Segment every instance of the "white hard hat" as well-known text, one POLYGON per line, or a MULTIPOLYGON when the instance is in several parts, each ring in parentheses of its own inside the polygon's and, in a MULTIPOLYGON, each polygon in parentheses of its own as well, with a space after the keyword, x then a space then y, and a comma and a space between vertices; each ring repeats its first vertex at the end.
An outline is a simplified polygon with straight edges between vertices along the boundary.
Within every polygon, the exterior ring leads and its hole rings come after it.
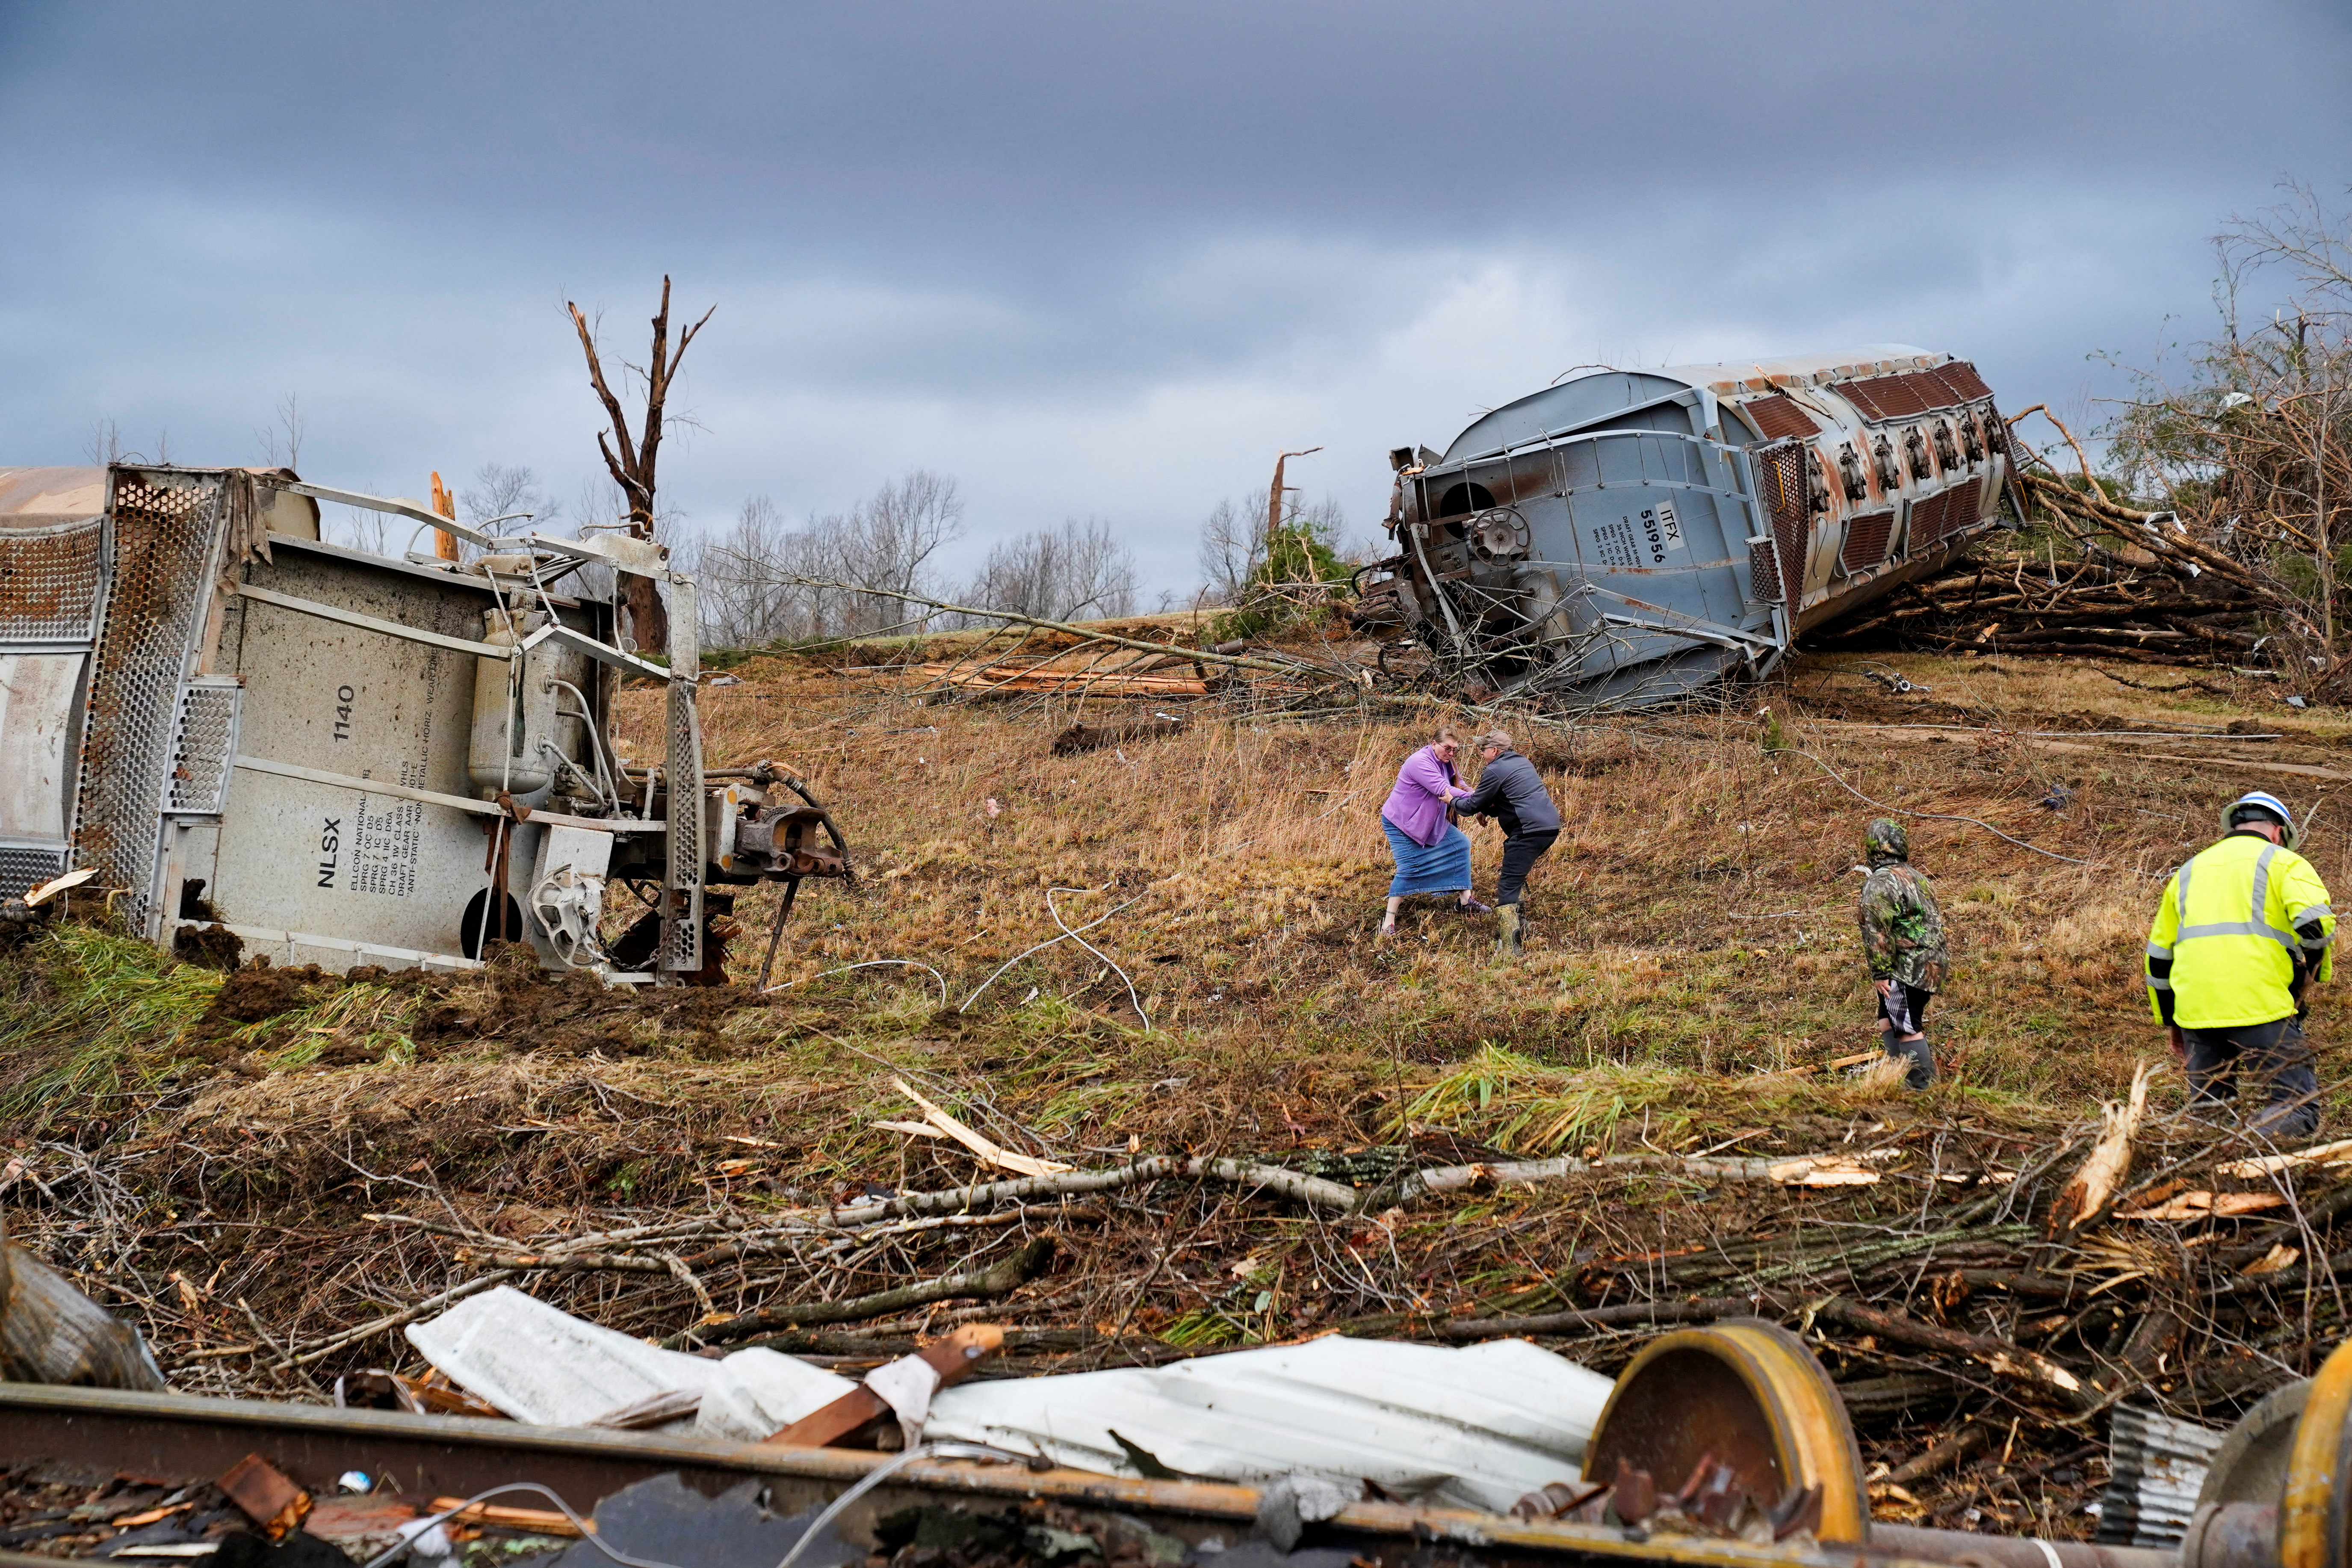
POLYGON ((2292 849, 2297 846, 2298 836, 2292 812, 2279 798, 2270 793, 2257 790, 2249 792, 2234 800, 2225 808, 2222 820, 2225 832, 2236 829, 2241 812, 2246 808, 2257 808, 2276 819, 2284 829, 2282 837, 2285 847, 2292 849))

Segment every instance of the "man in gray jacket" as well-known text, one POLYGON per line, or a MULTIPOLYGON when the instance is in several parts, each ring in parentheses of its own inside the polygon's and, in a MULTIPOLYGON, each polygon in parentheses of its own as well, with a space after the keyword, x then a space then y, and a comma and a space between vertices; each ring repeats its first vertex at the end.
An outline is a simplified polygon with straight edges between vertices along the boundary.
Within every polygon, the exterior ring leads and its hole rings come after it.
POLYGON ((1500 823, 1506 834, 1496 900, 1499 931, 1496 951, 1515 957, 1522 952, 1521 899, 1526 879, 1535 861, 1552 847, 1561 828, 1561 817, 1532 763, 1514 749, 1511 736, 1498 730, 1481 734, 1473 742, 1483 756, 1483 768, 1476 788, 1455 804, 1464 816, 1485 815, 1500 823))

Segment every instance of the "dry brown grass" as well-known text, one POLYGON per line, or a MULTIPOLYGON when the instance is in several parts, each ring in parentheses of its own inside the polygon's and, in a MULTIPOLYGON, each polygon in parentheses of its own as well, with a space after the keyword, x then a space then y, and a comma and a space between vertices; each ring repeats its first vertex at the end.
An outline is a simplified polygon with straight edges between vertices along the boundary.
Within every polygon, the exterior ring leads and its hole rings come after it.
MULTIPOLYGON (((431 1215, 444 1199, 501 1235, 551 1228, 565 1215, 823 1199, 863 1186, 945 1186, 974 1174, 961 1152, 873 1128, 906 1110, 887 1085, 897 1072, 1002 1142, 1079 1163, 1187 1146, 1312 1163, 1417 1136, 1426 1150, 1826 1149, 1859 1140, 2018 1150, 2085 1121, 2161 1047, 2138 984, 2140 933, 2162 875, 2210 837, 2218 804, 2259 781, 2305 807, 2342 788, 2334 779, 2250 773, 2226 757, 2273 757, 2336 773, 2344 726, 2259 700, 2133 691, 2077 666, 1906 658, 1885 663, 1934 691, 1895 697, 1838 660, 1801 663, 1788 681, 1723 710, 1526 730, 1569 826, 1531 883, 1527 961, 1496 965, 1486 921, 1417 908, 1393 946, 1373 941, 1390 867, 1375 813, 1426 720, 1199 723, 1181 735, 1056 760, 1047 745, 1078 712, 1043 703, 918 706, 896 689, 779 658, 746 661, 705 706, 709 749, 726 763, 770 757, 801 768, 846 826, 864 874, 856 889, 810 884, 778 966, 784 991, 634 1012, 604 1036, 562 1034, 557 996, 484 975, 421 994, 387 987, 327 993, 236 1031, 219 1063, 189 1062, 209 984, 102 943, 12 970, 5 1021, 17 1149, 37 1135, 102 1153, 155 1214, 278 1227, 279 1249, 239 1251, 234 1230, 147 1243, 147 1277, 177 1268, 202 1289, 194 1309, 155 1294, 118 1297, 179 1350, 244 1333, 240 1293, 281 1336, 313 1334, 463 1277, 446 1247, 362 1219, 387 1206, 431 1215), (1935 879, 1956 941, 1956 974, 1930 1022, 1948 1076, 1930 1095, 1810 1069, 1876 1041, 1852 921, 1864 805, 1822 770, 1879 802, 1972 817, 2093 868, 2050 858, 1960 821, 1914 820, 1916 857, 1935 879), (2158 761, 2095 736, 2053 752, 2026 731, 2222 724, 2243 718, 2289 732, 2288 741, 2165 742, 2200 762, 2158 761), (147 973, 153 1019, 110 1032, 55 977, 96 958, 147 973), (1110 966, 1064 943, 991 973, 1053 934, 1050 892, 1073 923, 1128 905, 1087 936, 1130 975, 1153 1026, 1145 1030, 1110 966), (919 969, 829 970, 886 957, 930 965, 949 988, 919 969), (473 1036, 446 1020, 498 1017, 473 1036)), ((1024 1297, 1054 1321, 1150 1329, 1177 1342, 1282 1334, 1369 1314, 1472 1310, 1555 1299, 1568 1258, 1782 1220, 1787 1199, 1657 1183, 1533 1190, 1388 1219, 1373 1248, 1216 1191, 1141 1200, 1024 1297)), ((582 1279, 548 1286, 567 1304, 644 1332, 676 1327, 693 1304, 680 1289, 582 1279)), ((945 1268, 961 1256, 931 1242, 876 1255, 831 1278, 745 1283, 743 1303, 791 1289, 848 1295, 945 1268)), ((1860 1218, 1924 1199, 1893 1186, 1794 1202, 1860 1218)), ((2352 881, 2352 855, 2327 804, 2307 850, 2331 882, 2352 881)), ((2327 1082, 2341 1081, 2339 988, 2319 992, 2313 1029, 2327 1082)), ((772 892, 744 898, 734 973, 757 970, 772 892)), ((625 696, 627 738, 650 755, 656 693, 625 696)), ((85 1245, 64 1209, 28 1226, 67 1254, 85 1245)), ((269 1377, 265 1363, 205 1362, 231 1385, 269 1377)), ((1491 890, 1499 843, 1475 835, 1478 885, 1491 890)), ((83 1278, 114 1279, 92 1241, 83 1278)), ((2159 1117, 2180 1100, 2168 1076, 2154 1098, 2159 1117)))

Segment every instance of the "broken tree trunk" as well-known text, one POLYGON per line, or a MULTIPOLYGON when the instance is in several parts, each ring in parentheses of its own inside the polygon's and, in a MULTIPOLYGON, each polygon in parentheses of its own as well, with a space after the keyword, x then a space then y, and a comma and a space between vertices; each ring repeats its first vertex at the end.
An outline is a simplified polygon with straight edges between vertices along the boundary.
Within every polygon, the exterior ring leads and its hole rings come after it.
POLYGON ((117 1321, 52 1269, 5 1240, 5 1222, 0 1222, 0 1380, 165 1393, 169 1388, 136 1329, 117 1321))
MULTIPOLYGON (((646 405, 638 434, 633 438, 626 413, 603 371, 593 330, 577 304, 566 302, 584 353, 592 385, 611 425, 610 436, 600 430, 597 443, 611 478, 625 498, 630 532, 638 539, 653 539, 656 525, 656 473, 659 447, 665 430, 665 405, 676 371, 690 343, 716 309, 680 331, 674 352, 668 347, 671 279, 665 274, 659 310, 652 320, 652 353, 645 370, 646 405)), ((632 573, 623 574, 622 582, 635 641, 640 650, 667 653, 669 642, 668 618, 656 584, 651 578, 632 573)))
POLYGON ((2084 1227, 2105 1213, 2130 1168, 2133 1140, 2145 1111, 2151 1070, 2144 1062, 2137 1068, 2126 1102, 2109 1102, 2103 1110, 2103 1131, 2096 1144, 2060 1195, 2051 1215, 2049 1234, 2054 1237, 2084 1227))

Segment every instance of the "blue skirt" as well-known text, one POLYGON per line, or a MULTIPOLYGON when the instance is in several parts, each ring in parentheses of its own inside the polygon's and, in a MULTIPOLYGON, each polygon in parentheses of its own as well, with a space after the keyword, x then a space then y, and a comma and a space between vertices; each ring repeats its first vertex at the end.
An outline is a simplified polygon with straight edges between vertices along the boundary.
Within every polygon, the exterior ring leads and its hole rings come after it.
POLYGON ((1459 892, 1472 887, 1471 842, 1459 827, 1449 824, 1435 845, 1423 847, 1383 816, 1381 825, 1390 843, 1397 868, 1387 895, 1391 898, 1427 893, 1459 892))

